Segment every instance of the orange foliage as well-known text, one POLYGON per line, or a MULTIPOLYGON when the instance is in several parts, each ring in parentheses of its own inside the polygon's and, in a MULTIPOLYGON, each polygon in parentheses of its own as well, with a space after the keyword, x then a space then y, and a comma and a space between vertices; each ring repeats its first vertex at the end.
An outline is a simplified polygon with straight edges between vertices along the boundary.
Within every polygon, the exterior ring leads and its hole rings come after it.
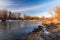
MULTIPOLYGON (((44 20, 42 20, 42 23, 46 23, 44 24, 49 23, 56 23, 60 22, 60 6, 56 6, 56 9, 55 7, 54 11, 56 15, 53 17, 53 16, 49 18, 44 18, 44 20)), ((42 16, 42 18, 43 18, 43 17, 42 16)))

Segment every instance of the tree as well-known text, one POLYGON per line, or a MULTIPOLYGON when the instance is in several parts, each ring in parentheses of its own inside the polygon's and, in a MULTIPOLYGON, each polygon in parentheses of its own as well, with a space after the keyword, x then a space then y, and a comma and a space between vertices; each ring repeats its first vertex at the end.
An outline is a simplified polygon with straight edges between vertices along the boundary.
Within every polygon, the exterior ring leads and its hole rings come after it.
POLYGON ((8 11, 5 9, 3 9, 2 12, 2 18, 6 19, 7 17, 8 11))
POLYGON ((2 15, 1 11, 3 10, 0 10, 0 20, 2 16, 2 15))
POLYGON ((12 14, 10 10, 9 12, 9 17, 10 19, 12 14))
POLYGON ((56 6, 55 10, 53 11, 57 14, 55 15, 60 15, 60 6, 56 6))
POLYGON ((48 13, 52 15, 50 16, 54 16, 55 14, 53 10, 49 10, 48 13))
POLYGON ((24 14, 23 16, 25 21, 26 19, 27 21, 27 16, 28 18, 27 14, 24 14))

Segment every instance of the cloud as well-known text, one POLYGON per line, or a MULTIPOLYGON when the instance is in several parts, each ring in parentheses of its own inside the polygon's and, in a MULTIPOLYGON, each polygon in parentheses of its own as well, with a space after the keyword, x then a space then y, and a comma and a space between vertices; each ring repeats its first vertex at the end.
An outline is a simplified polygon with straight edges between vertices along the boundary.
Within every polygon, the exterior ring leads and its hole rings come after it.
POLYGON ((10 6, 14 5, 13 2, 12 2, 9 0, 0 0, 0 9, 6 8, 10 6))
POLYGON ((33 16, 37 15, 35 16, 43 17, 41 16, 47 17, 51 17, 52 15, 47 12, 43 12, 41 13, 37 13, 33 16))
POLYGON ((5 0, 0 0, 0 6, 8 6, 9 5, 9 1, 5 0))
POLYGON ((42 8, 49 6, 49 7, 52 6, 57 6, 55 4, 60 2, 59 0, 58 1, 57 0, 47 3, 39 5, 37 5, 29 7, 22 7, 16 10, 12 10, 17 12, 24 11, 34 10, 42 8))

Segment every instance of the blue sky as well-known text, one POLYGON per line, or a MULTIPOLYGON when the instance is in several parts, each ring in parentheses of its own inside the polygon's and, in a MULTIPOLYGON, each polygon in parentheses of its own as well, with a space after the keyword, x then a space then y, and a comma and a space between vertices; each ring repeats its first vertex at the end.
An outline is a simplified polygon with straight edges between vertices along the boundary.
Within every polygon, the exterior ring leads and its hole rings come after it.
POLYGON ((0 9, 6 9, 16 12, 20 12, 21 14, 25 13, 29 15, 33 15, 36 16, 34 15, 39 16, 47 16, 47 17, 52 15, 48 14, 48 11, 52 9, 56 6, 60 5, 60 0, 0 0, 0 9))

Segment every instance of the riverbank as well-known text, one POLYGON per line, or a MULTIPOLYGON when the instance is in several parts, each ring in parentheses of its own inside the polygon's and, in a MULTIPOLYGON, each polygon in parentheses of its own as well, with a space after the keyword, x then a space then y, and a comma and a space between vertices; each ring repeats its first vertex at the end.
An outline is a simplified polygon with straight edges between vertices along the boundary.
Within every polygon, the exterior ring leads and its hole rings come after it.
POLYGON ((43 31, 38 28, 37 29, 32 31, 32 32, 28 34, 28 40, 60 40, 60 23, 52 23, 48 24, 44 24, 42 25, 46 26, 47 31, 51 33, 47 34, 43 32, 45 31, 43 31), (38 31, 38 29, 39 29, 39 30, 38 31), (34 31, 36 32, 33 32, 34 31))

